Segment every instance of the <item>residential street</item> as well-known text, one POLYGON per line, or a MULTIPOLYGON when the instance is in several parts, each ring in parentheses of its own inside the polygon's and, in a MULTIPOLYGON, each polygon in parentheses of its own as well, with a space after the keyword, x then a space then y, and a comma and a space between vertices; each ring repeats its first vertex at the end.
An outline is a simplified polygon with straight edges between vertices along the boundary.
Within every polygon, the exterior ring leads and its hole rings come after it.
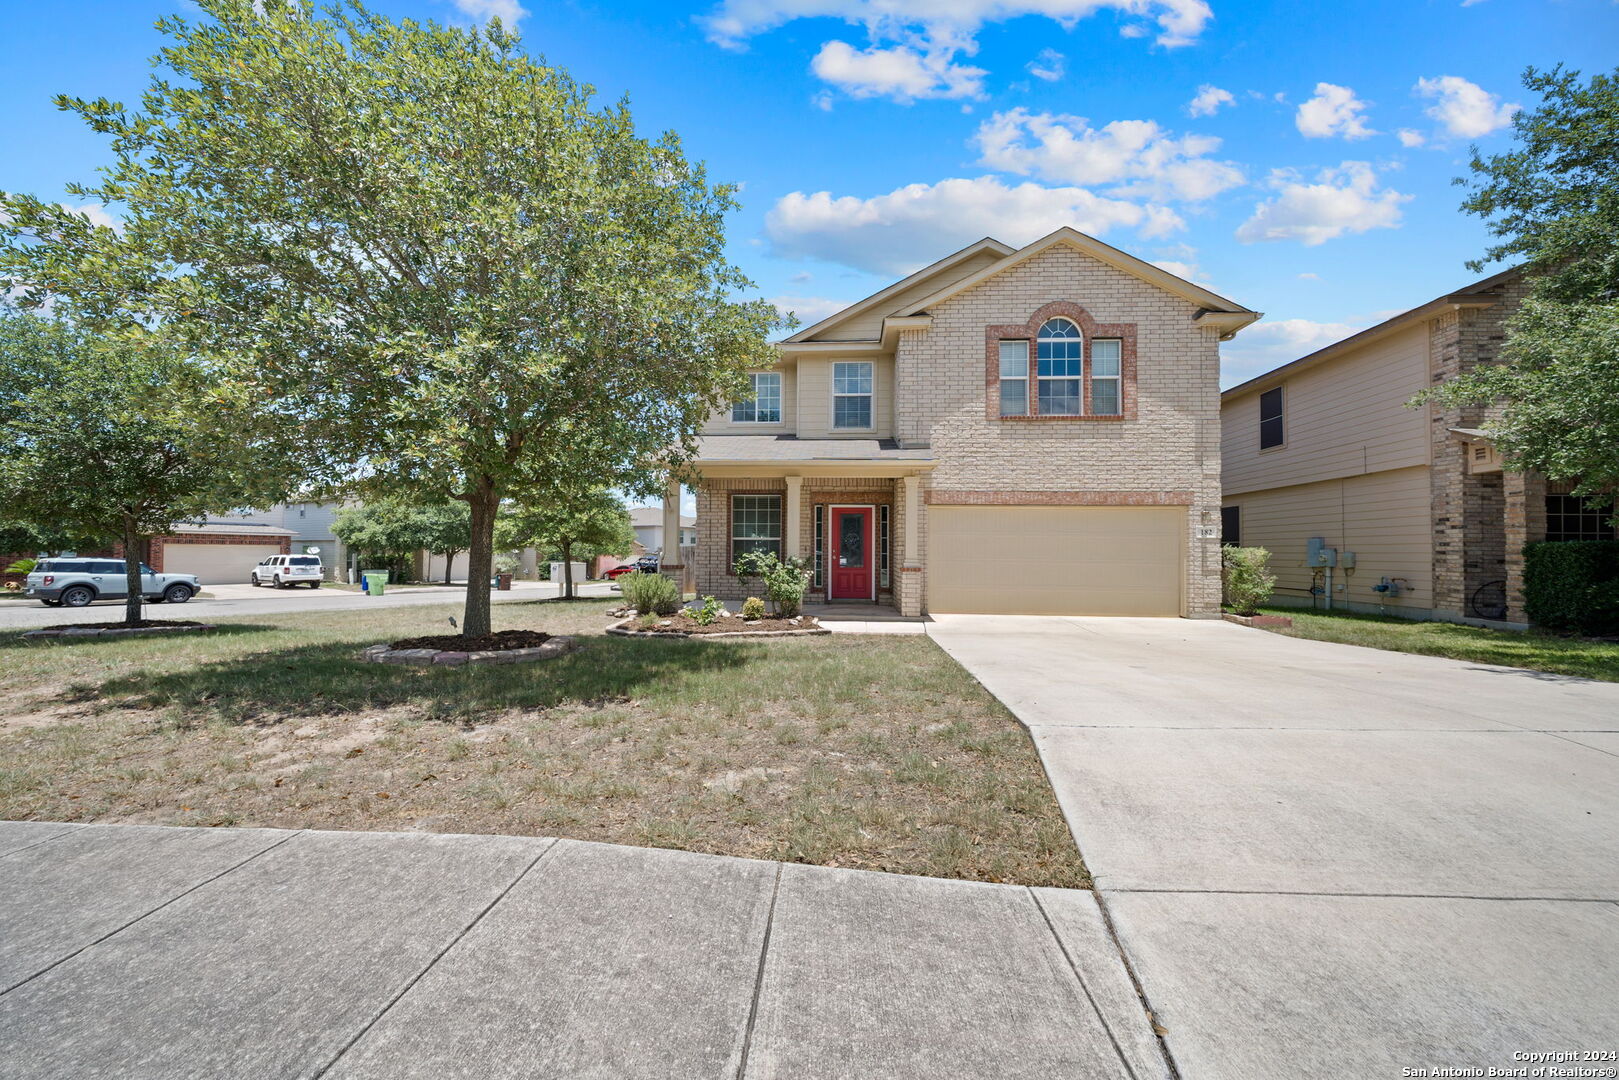
POLYGON ((1619 685, 1284 637, 1216 621, 936 616, 929 633, 1029 726, 1120 941, 1183 1077, 1399 1076, 1403 1067, 1515 1067, 1514 1051, 1612 1048, 1619 1043, 1619 685))
MULTIPOLYGON (((459 603, 465 592, 463 585, 390 587, 378 598, 358 592, 328 587, 317 590, 298 588, 280 590, 241 584, 204 586, 207 596, 198 597, 181 606, 153 605, 146 611, 149 618, 205 620, 230 616, 279 615, 312 611, 370 610, 382 607, 459 603)), ((0 629, 23 629, 64 624, 116 621, 122 617, 123 601, 103 601, 81 609, 47 608, 36 601, 10 596, 0 599, 0 629)), ((494 602, 512 602, 550 598, 560 594, 560 585, 548 582, 514 582, 510 592, 492 592, 494 602)), ((576 592, 582 596, 616 595, 608 584, 576 585, 576 592)))

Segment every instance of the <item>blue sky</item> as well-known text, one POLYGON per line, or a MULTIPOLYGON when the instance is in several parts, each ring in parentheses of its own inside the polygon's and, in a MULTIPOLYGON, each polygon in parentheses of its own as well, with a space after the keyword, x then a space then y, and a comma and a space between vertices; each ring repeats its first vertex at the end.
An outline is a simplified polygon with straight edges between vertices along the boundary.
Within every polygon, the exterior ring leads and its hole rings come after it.
MULTIPOLYGON (((1512 106, 1530 103, 1518 80, 1527 65, 1603 70, 1619 56, 1619 5, 1611 0, 1408 0, 1350 5, 1273 0, 722 0, 689 4, 624 0, 372 0, 387 15, 466 23, 496 14, 516 18, 528 48, 614 98, 627 94, 646 133, 673 127, 716 178, 741 184, 743 208, 730 221, 731 252, 766 295, 810 321, 986 234, 1019 244, 1068 223, 1267 314, 1225 348, 1225 383, 1232 384, 1471 280, 1463 262, 1482 251, 1484 228, 1457 210, 1469 144, 1504 150, 1512 106)), ((0 51, 0 90, 8 104, 0 187, 60 198, 66 182, 89 177, 103 158, 102 141, 49 103, 54 92, 136 101, 160 39, 150 24, 185 0, 74 0, 70 3, 9 3, 0 51)))

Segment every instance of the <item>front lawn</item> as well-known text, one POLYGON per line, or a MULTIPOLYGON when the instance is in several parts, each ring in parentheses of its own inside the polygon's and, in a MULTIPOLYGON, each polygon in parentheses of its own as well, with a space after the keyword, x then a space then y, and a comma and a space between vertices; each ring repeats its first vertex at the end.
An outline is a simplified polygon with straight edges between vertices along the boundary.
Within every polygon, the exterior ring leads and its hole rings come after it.
POLYGON ((0 818, 547 835, 928 875, 1075 887, 1089 882, 1026 733, 978 684, 926 637, 837 635, 757 641, 645 640, 605 636, 611 599, 498 604, 494 626, 584 635, 578 652, 540 663, 440 669, 363 663, 356 654, 369 643, 450 630, 451 605, 221 621, 215 634, 177 637, 25 644, 16 633, 0 635, 0 818))
POLYGON ((1608 681, 1619 681, 1619 642, 1566 637, 1538 631, 1520 632, 1337 611, 1329 613, 1286 608, 1266 608, 1264 613, 1290 616, 1294 627, 1271 631, 1285 635, 1569 675, 1608 681))

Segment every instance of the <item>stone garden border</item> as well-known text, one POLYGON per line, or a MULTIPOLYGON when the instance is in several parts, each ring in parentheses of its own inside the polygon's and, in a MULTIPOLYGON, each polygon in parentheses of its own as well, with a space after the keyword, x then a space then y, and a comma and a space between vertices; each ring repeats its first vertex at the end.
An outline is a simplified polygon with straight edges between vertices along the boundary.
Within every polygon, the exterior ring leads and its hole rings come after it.
POLYGON ((703 634, 669 631, 640 631, 627 628, 640 617, 633 616, 610 625, 605 632, 612 635, 636 638, 652 638, 698 640, 808 636, 831 634, 830 629, 818 623, 813 627, 803 629, 782 631, 728 632, 703 634))
POLYGON ((371 645, 362 654, 364 661, 376 663, 411 664, 427 666, 461 666, 471 664, 500 664, 530 662, 550 659, 563 655, 577 647, 577 640, 571 636, 554 636, 543 644, 532 648, 467 652, 463 651, 424 649, 394 649, 385 644, 371 645))
POLYGON ((1240 625, 1258 628, 1292 628, 1293 620, 1288 616, 1268 615, 1243 616, 1230 613, 1222 613, 1225 620, 1240 625))
POLYGON ((199 624, 130 628, 84 628, 74 627, 38 629, 23 633, 21 638, 35 640, 42 639, 139 636, 161 634, 213 631, 218 627, 212 624, 199 624))

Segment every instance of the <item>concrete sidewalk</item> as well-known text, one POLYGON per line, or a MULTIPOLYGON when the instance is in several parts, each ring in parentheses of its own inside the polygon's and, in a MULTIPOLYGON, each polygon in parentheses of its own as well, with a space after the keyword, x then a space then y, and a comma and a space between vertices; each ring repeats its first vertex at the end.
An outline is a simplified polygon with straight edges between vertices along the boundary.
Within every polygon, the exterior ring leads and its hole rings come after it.
POLYGON ((0 1078, 344 1077, 349 1078, 860 1078, 1046 1077, 1166 1079, 1167 1065, 1092 894, 879 874, 539 838, 191 829, 0 822, 0 1078))
POLYGON ((1406 1068, 1521 1067, 1516 1051, 1619 1047, 1619 685, 1278 636, 1217 621, 937 616, 928 633, 1028 725, 1115 930, 1183 1078, 1396 1077, 1406 1068))

